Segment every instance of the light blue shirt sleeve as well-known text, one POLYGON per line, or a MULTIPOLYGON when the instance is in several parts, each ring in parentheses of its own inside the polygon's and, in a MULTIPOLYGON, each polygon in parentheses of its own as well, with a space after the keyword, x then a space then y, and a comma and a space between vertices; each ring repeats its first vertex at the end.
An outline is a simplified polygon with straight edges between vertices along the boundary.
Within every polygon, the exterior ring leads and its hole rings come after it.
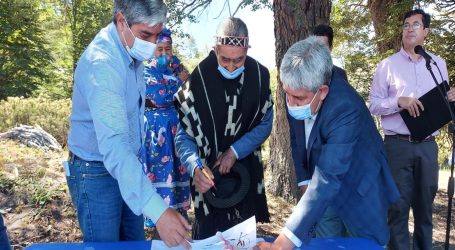
POLYGON ((156 223, 159 218, 168 207, 149 180, 146 177, 143 172, 142 167, 138 159, 136 149, 129 134, 130 124, 135 124, 130 120, 135 119, 139 120, 140 111, 139 107, 132 109, 128 109, 129 103, 126 87, 124 82, 126 78, 121 74, 125 72, 108 61, 101 60, 92 62, 88 65, 81 66, 85 73, 78 76, 80 81, 87 83, 82 89, 84 92, 91 115, 96 133, 99 151, 103 157, 103 161, 106 168, 109 172, 118 182, 121 193, 124 200, 135 214, 143 214, 150 218, 156 223), (134 118, 128 116, 130 112, 137 112, 134 118))
POLYGON ((193 176, 196 165, 196 161, 199 157, 198 152, 198 148, 196 142, 193 137, 190 136, 179 124, 177 128, 177 133, 175 137, 175 144, 177 152, 180 156, 180 160, 187 170, 187 172, 191 174, 191 178, 193 176))
POLYGON ((260 123, 250 131, 242 136, 242 137, 232 144, 231 147, 236 155, 238 159, 242 159, 250 154, 262 144, 267 138, 270 134, 272 130, 273 122, 273 109, 271 106, 267 111, 260 123))
POLYGON ((302 245, 302 241, 293 234, 288 228, 284 227, 282 230, 282 233, 294 244, 297 248, 301 246, 302 245))

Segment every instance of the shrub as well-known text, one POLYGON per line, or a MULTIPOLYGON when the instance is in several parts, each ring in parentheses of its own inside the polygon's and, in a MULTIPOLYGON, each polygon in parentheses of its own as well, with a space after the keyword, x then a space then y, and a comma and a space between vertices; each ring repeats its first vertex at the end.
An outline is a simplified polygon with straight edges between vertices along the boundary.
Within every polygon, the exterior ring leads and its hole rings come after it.
POLYGON ((9 97, 5 100, 0 101, 0 132, 6 132, 7 130, 17 126, 20 124, 31 125, 38 125, 46 131, 55 137, 62 146, 66 146, 67 135, 69 128, 69 117, 71 109, 71 100, 69 99, 51 100, 41 96, 33 98, 9 97))

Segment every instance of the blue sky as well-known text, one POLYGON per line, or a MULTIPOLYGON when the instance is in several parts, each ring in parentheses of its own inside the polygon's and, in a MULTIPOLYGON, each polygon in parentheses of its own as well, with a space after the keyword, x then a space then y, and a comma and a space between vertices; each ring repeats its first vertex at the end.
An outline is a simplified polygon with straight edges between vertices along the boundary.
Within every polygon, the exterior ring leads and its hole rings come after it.
MULTIPOLYGON (((275 44, 274 33, 273 14, 272 10, 264 9, 252 11, 248 8, 239 10, 235 16, 242 19, 248 27, 251 47, 248 52, 248 54, 270 69, 275 68, 275 44)), ((229 12, 226 8, 220 15, 225 0, 213 0, 211 5, 199 18, 199 23, 188 23, 184 24, 184 28, 189 34, 195 38, 198 47, 200 51, 207 51, 207 48, 212 48, 214 41, 214 36, 219 23, 225 18, 229 17, 229 12)), ((234 11, 240 1, 241 0, 230 0, 231 10, 234 11)))

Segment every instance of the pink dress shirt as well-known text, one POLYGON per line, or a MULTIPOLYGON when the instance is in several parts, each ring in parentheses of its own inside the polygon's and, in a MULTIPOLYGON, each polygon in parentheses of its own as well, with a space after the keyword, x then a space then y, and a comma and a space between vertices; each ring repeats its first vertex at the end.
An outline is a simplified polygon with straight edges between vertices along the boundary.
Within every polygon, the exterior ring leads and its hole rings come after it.
MULTIPOLYGON (((399 113, 398 112, 402 110, 398 107, 398 97, 412 97, 419 98, 436 86, 430 73, 426 67, 426 62, 422 56, 415 62, 402 47, 400 51, 381 61, 378 66, 374 75, 369 97, 369 109, 372 114, 381 116, 381 123, 385 135, 389 135, 400 134, 409 135, 410 133, 399 113)), ((448 83, 448 73, 446 64, 444 60, 434 54, 428 53, 438 65, 442 74, 442 79, 436 66, 431 65, 434 74, 439 83, 446 79, 448 83)), ((437 131, 432 134, 437 135, 437 131)))

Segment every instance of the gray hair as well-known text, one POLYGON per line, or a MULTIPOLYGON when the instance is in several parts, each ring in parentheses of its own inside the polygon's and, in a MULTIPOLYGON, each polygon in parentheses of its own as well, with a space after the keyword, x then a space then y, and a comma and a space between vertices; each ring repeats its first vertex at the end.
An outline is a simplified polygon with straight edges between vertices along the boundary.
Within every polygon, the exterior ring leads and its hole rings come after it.
POLYGON ((114 0, 113 15, 113 20, 116 24, 116 19, 115 17, 118 12, 122 13, 130 26, 134 24, 142 23, 152 25, 162 24, 166 22, 167 8, 165 4, 162 0, 114 0))
POLYGON ((246 24, 239 18, 233 17, 231 17, 227 19, 220 23, 217 29, 217 36, 221 37, 225 36, 240 37, 248 37, 248 30, 246 24))
POLYGON ((287 51, 282 60, 280 71, 280 79, 283 84, 294 90, 304 88, 313 92, 315 92, 324 84, 328 85, 330 82, 333 64, 329 49, 321 40, 314 36, 311 36, 306 39, 293 44, 287 51))

